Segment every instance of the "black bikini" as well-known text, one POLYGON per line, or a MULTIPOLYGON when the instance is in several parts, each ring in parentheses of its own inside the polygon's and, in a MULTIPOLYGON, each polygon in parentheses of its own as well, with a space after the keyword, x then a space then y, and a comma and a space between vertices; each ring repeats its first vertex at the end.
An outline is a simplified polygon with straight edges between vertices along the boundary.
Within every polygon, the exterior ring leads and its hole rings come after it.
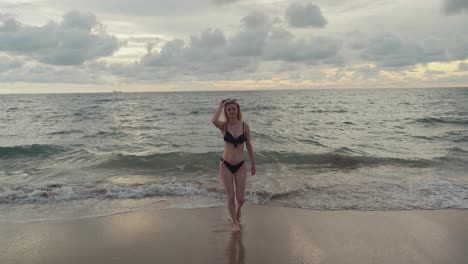
MULTIPOLYGON (((245 143, 246 139, 244 131, 244 122, 242 123, 243 127, 243 132, 241 135, 236 138, 234 138, 232 134, 227 130, 227 123, 226 126, 226 132, 224 136, 224 141, 230 143, 234 144, 235 148, 239 144, 245 143)), ((242 166, 245 161, 246 160, 244 160, 239 163, 234 165, 221 158, 221 160, 226 166, 233 174, 237 172, 238 169, 242 166)))
POLYGON ((237 164, 233 165, 225 160, 224 161, 222 157, 221 160, 225 165, 233 174, 237 172, 238 169, 242 166, 245 161, 246 160, 244 160, 237 164))
POLYGON ((234 145, 236 148, 238 144, 241 144, 245 142, 246 140, 244 130, 244 122, 242 123, 243 129, 243 133, 235 139, 234 138, 232 134, 228 131, 227 130, 227 123, 226 126, 226 132, 224 136, 224 141, 234 144, 234 145))

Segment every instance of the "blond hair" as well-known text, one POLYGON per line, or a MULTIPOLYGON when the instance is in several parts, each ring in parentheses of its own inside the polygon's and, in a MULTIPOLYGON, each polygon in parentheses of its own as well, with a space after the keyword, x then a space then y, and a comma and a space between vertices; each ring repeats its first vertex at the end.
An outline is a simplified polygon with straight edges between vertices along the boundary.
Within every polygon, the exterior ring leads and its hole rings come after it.
POLYGON ((225 122, 227 123, 229 121, 229 117, 228 117, 226 109, 228 105, 235 104, 237 107, 238 112, 237 113, 237 119, 242 121, 242 114, 240 106, 237 102, 229 101, 231 102, 226 103, 224 106, 224 112, 225 122))

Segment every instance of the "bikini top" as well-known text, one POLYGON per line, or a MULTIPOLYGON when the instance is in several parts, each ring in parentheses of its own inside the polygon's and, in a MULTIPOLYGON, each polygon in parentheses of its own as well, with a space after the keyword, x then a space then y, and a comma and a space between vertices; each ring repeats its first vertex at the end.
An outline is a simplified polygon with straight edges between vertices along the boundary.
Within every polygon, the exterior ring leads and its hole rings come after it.
POLYGON ((234 138, 232 134, 227 130, 227 123, 226 126, 226 132, 224 136, 224 141, 230 143, 234 144, 235 148, 239 144, 245 143, 246 139, 244 131, 244 122, 242 123, 243 129, 243 133, 236 138, 234 138))

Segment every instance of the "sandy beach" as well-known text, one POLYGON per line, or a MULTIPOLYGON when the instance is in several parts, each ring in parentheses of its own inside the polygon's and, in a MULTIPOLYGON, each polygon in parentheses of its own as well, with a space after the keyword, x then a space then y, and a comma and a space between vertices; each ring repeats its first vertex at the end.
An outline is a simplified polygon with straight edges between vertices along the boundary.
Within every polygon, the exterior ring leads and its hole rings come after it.
POLYGON ((321 211, 250 205, 245 208, 242 221, 244 226, 241 233, 233 233, 224 207, 188 209, 159 209, 147 208, 133 212, 87 219, 25 223, 0 223, 0 264, 17 263, 181 263, 461 263, 468 263, 468 210, 356 211, 321 211))

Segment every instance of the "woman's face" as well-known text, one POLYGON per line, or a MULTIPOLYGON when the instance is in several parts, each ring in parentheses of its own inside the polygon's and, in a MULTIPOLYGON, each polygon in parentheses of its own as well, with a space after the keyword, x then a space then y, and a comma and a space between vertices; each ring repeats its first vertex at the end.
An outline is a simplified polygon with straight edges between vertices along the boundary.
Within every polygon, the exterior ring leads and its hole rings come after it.
POLYGON ((226 107, 227 117, 228 115, 229 120, 236 120, 237 118, 237 111, 238 113, 237 105, 235 104, 228 104, 226 107))

